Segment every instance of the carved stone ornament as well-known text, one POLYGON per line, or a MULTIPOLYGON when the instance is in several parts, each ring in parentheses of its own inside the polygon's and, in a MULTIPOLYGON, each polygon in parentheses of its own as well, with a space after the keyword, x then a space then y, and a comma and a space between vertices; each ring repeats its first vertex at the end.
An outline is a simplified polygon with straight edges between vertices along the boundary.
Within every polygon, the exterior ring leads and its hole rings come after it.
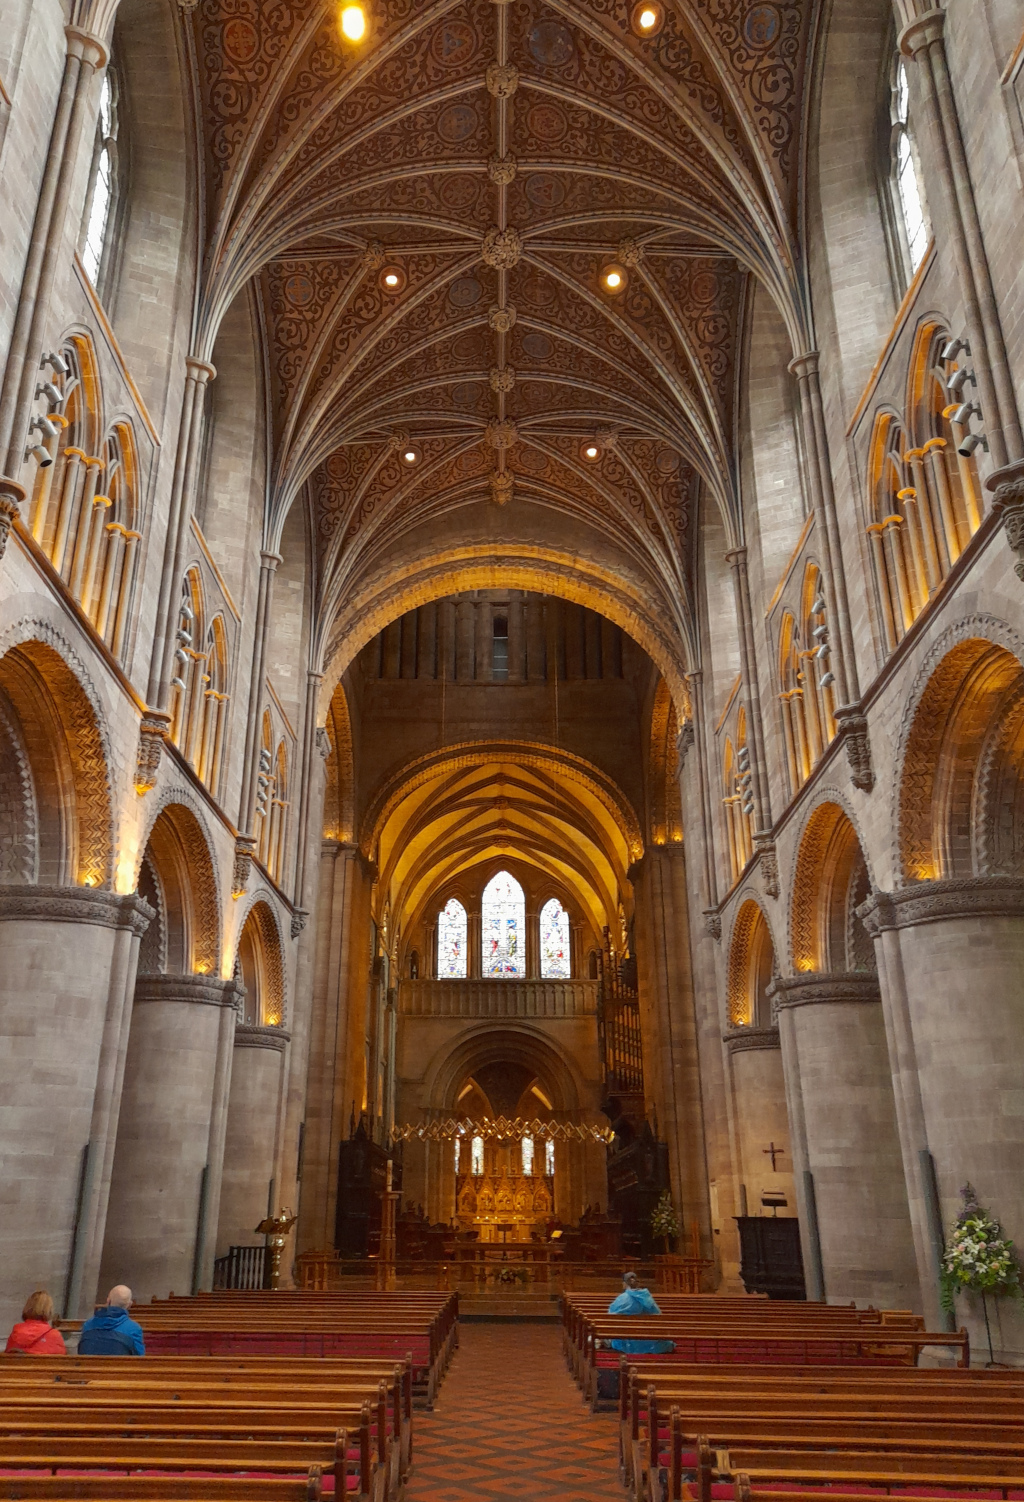
POLYGON ((878 976, 867 973, 822 973, 799 974, 793 977, 775 977, 767 988, 767 994, 772 1002, 773 1015, 777 1015, 778 1011, 806 1005, 841 1004, 863 1004, 880 1003, 881 997, 878 976))
POLYGON ((508 472, 496 472, 490 476, 490 484, 493 502, 499 506, 504 506, 511 500, 514 488, 514 480, 512 474, 508 472))
POLYGON ((78 923, 114 929, 128 930, 134 935, 142 937, 156 913, 138 894, 122 895, 96 888, 26 885, 0 887, 0 919, 30 920, 63 923, 78 923))
POLYGON ((599 428, 595 434, 595 441, 599 447, 613 452, 616 450, 619 440, 619 434, 617 430, 606 428, 599 428))
POLYGON ((213 975, 188 973, 138 976, 134 996, 134 1003, 167 1002, 235 1008, 238 999, 239 983, 233 978, 224 979, 213 975))
POLYGON ((882 932, 920 926, 924 924, 964 918, 1024 918, 1024 880, 1011 876, 991 876, 922 882, 891 892, 875 891, 856 911, 871 937, 882 932))
POLYGON ((862 791, 871 792, 875 784, 867 719, 856 705, 839 707, 834 713, 840 736, 844 742, 853 785, 862 791))
POLYGON ((232 883, 232 896, 237 898, 245 889, 249 880, 256 851, 256 841, 250 836, 239 836, 236 841, 234 857, 232 883))
POLYGON ((781 890, 777 851, 772 839, 755 837, 755 850, 759 858, 762 882, 765 893, 772 898, 778 898, 781 890))
POLYGON ((157 781, 164 744, 169 734, 171 716, 165 712, 149 710, 144 714, 140 727, 135 784, 136 791, 141 796, 152 790, 157 781))
POLYGON ((723 1034, 723 1043, 730 1054, 749 1051, 778 1050, 782 1047, 778 1026, 762 1027, 747 1026, 731 1029, 723 1034))
POLYGON ((618 250, 618 258, 624 267, 631 269, 636 268, 642 260, 644 255, 644 247, 633 238, 626 238, 621 241, 618 250))
POLYGON ((489 381, 492 391, 498 394, 506 394, 514 388, 516 377, 516 371, 510 366, 493 367, 489 374, 489 381))
POLYGON ((516 93, 519 82, 519 70, 514 64, 502 64, 496 61, 488 66, 485 77, 487 90, 494 97, 498 99, 509 99, 516 93))
POLYGON ((509 305, 504 308, 494 304, 490 309, 488 322, 491 329, 501 334, 506 334, 514 327, 517 319, 517 310, 514 305, 509 305))
POLYGON ((518 264, 522 253, 522 239, 520 233, 512 226, 503 229, 493 226, 486 233, 482 241, 481 256, 485 264, 499 270, 511 270, 518 264))
POLYGON ((721 914, 715 910, 706 910, 704 914, 706 931, 716 942, 721 940, 722 934, 722 921, 721 914))
POLYGON ((177 0, 178 5, 181 10, 189 14, 196 10, 200 0, 177 0))
POLYGON ((19 513, 19 506, 26 496, 26 491, 19 483, 11 479, 5 477, 0 480, 0 559, 4 556, 8 537, 12 526, 19 513))
POLYGON ((234 1048, 260 1048, 283 1053, 292 1036, 280 1026, 241 1024, 236 1025, 234 1036, 234 1048))
POLYGON ((1018 461, 991 474, 986 481, 986 487, 993 495, 992 510, 1002 518, 1004 532, 1011 550, 1018 556, 1014 572, 1024 582, 1024 461, 1018 461))
POLYGON ((300 934, 305 930, 308 920, 308 911, 301 909, 297 909, 292 913, 290 930, 292 940, 297 939, 300 934))
POLYGON ((400 452, 409 448, 411 441, 409 433, 405 431, 398 431, 390 436, 388 443, 389 450, 392 452, 400 452))
POLYGON ((682 770, 688 755, 695 743, 695 731, 693 721, 688 719, 683 725, 677 738, 676 746, 679 769, 682 770))
POLYGON ((501 158, 496 154, 491 156, 488 163, 488 175, 491 181, 499 186, 508 186, 515 180, 518 170, 518 164, 516 158, 510 153, 501 158))
POLYGON ((485 441, 492 448, 503 451, 512 448, 518 441, 518 430, 516 424, 510 419, 499 420, 493 418, 487 425, 485 432, 485 441))
POLYGON ((379 241, 372 241, 367 246, 362 255, 361 262, 363 269, 372 272, 381 270, 386 263, 387 256, 383 246, 379 241))
POLYGON ((322 759, 326 760, 331 754, 331 744, 327 728, 322 726, 317 728, 316 733, 316 747, 318 752, 322 759))

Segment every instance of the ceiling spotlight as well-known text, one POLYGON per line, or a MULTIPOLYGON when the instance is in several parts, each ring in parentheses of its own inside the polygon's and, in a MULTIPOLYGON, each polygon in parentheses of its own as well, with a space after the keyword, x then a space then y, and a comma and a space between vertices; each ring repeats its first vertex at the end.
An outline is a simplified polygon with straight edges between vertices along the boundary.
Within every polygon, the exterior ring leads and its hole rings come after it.
POLYGON ((581 447, 581 456, 586 462, 595 463, 601 458, 601 450, 599 445, 593 441, 587 441, 581 447))
POLYGON ((349 42, 358 42, 363 40, 366 34, 367 26, 366 14, 363 6, 351 4, 344 6, 341 12, 341 29, 344 36, 349 42))
POLYGON ((401 454, 402 462, 408 466, 412 466, 419 462, 421 455, 419 449, 414 445, 410 444, 402 449, 401 454))
POLYGON ((379 274, 378 283, 383 292, 394 295, 401 292, 406 285, 407 277, 404 269, 397 265, 389 264, 384 267, 379 274))
POLYGON ((624 268, 617 263, 610 263, 603 268, 600 275, 601 284, 604 289, 614 295, 618 295, 625 290, 629 278, 624 268))
POLYGON ((664 25, 665 17, 664 5, 657 0, 643 0, 633 6, 631 14, 631 26, 635 33, 643 38, 658 35, 664 25))

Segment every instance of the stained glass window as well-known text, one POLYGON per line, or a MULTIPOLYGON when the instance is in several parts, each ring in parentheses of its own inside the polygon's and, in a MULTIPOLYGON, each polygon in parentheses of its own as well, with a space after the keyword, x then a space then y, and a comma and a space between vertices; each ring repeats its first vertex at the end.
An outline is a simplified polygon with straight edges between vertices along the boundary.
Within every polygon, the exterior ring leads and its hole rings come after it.
POLYGON ((438 955, 437 973, 439 978, 467 978, 467 918, 465 907, 455 898, 449 900, 439 914, 437 935, 438 955))
POLYGON ((484 1139, 479 1136, 474 1136, 471 1141, 471 1171, 473 1175, 482 1175, 484 1171, 484 1139))
POLYGON ((532 1176, 534 1171, 534 1139, 528 1135, 521 1139, 522 1171, 525 1176, 532 1176))
POLYGON ((525 977, 525 901, 522 887, 508 872, 499 872, 484 889, 482 904, 482 972, 485 977, 525 977))
POLYGON ((545 1174, 550 1177, 554 1175, 555 1169, 555 1146, 553 1140, 547 1139, 545 1143, 545 1174))
POLYGON ((460 1156, 461 1140, 457 1135, 454 1140, 454 1171, 457 1176, 460 1170, 460 1156))
POLYGON ((541 976, 546 979, 569 978, 571 974, 569 915, 556 898, 552 898, 543 907, 540 917, 540 938, 541 976))

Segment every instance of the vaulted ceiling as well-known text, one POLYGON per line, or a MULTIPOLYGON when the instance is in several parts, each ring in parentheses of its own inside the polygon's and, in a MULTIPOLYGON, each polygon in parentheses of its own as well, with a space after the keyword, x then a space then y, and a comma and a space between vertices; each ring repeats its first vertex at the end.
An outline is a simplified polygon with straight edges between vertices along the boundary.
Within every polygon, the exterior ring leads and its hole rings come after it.
POLYGON ((206 164, 205 243, 200 352, 211 356, 223 312, 248 284, 258 290, 271 390, 273 465, 268 540, 273 543, 298 498, 311 509, 325 654, 340 604, 429 522, 454 542, 470 507, 497 509, 542 549, 546 515, 586 547, 603 548, 626 589, 676 635, 681 663, 694 646, 690 541, 699 491, 721 506, 732 541, 741 540, 735 456, 738 351, 751 277, 768 289, 799 348, 805 336, 798 222, 806 74, 815 0, 676 0, 644 7, 612 0, 367 0, 368 35, 356 45, 341 36, 338 5, 312 0, 202 0, 189 22, 202 103, 206 164), (662 24, 644 35, 636 12, 653 9, 662 24), (603 279, 611 262, 622 274, 617 293, 603 279))

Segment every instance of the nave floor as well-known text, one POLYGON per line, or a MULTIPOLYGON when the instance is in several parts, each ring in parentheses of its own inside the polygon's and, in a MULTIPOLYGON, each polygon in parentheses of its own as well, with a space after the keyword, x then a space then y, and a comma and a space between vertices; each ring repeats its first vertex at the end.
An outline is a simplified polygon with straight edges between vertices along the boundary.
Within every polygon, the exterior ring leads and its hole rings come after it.
POLYGON ((406 1493, 408 1502, 554 1502, 623 1502, 625 1494, 617 1479, 617 1437, 613 1415, 592 1415, 585 1406, 562 1358, 560 1330, 553 1325, 460 1325, 460 1343, 433 1412, 415 1414, 413 1467, 406 1493))

